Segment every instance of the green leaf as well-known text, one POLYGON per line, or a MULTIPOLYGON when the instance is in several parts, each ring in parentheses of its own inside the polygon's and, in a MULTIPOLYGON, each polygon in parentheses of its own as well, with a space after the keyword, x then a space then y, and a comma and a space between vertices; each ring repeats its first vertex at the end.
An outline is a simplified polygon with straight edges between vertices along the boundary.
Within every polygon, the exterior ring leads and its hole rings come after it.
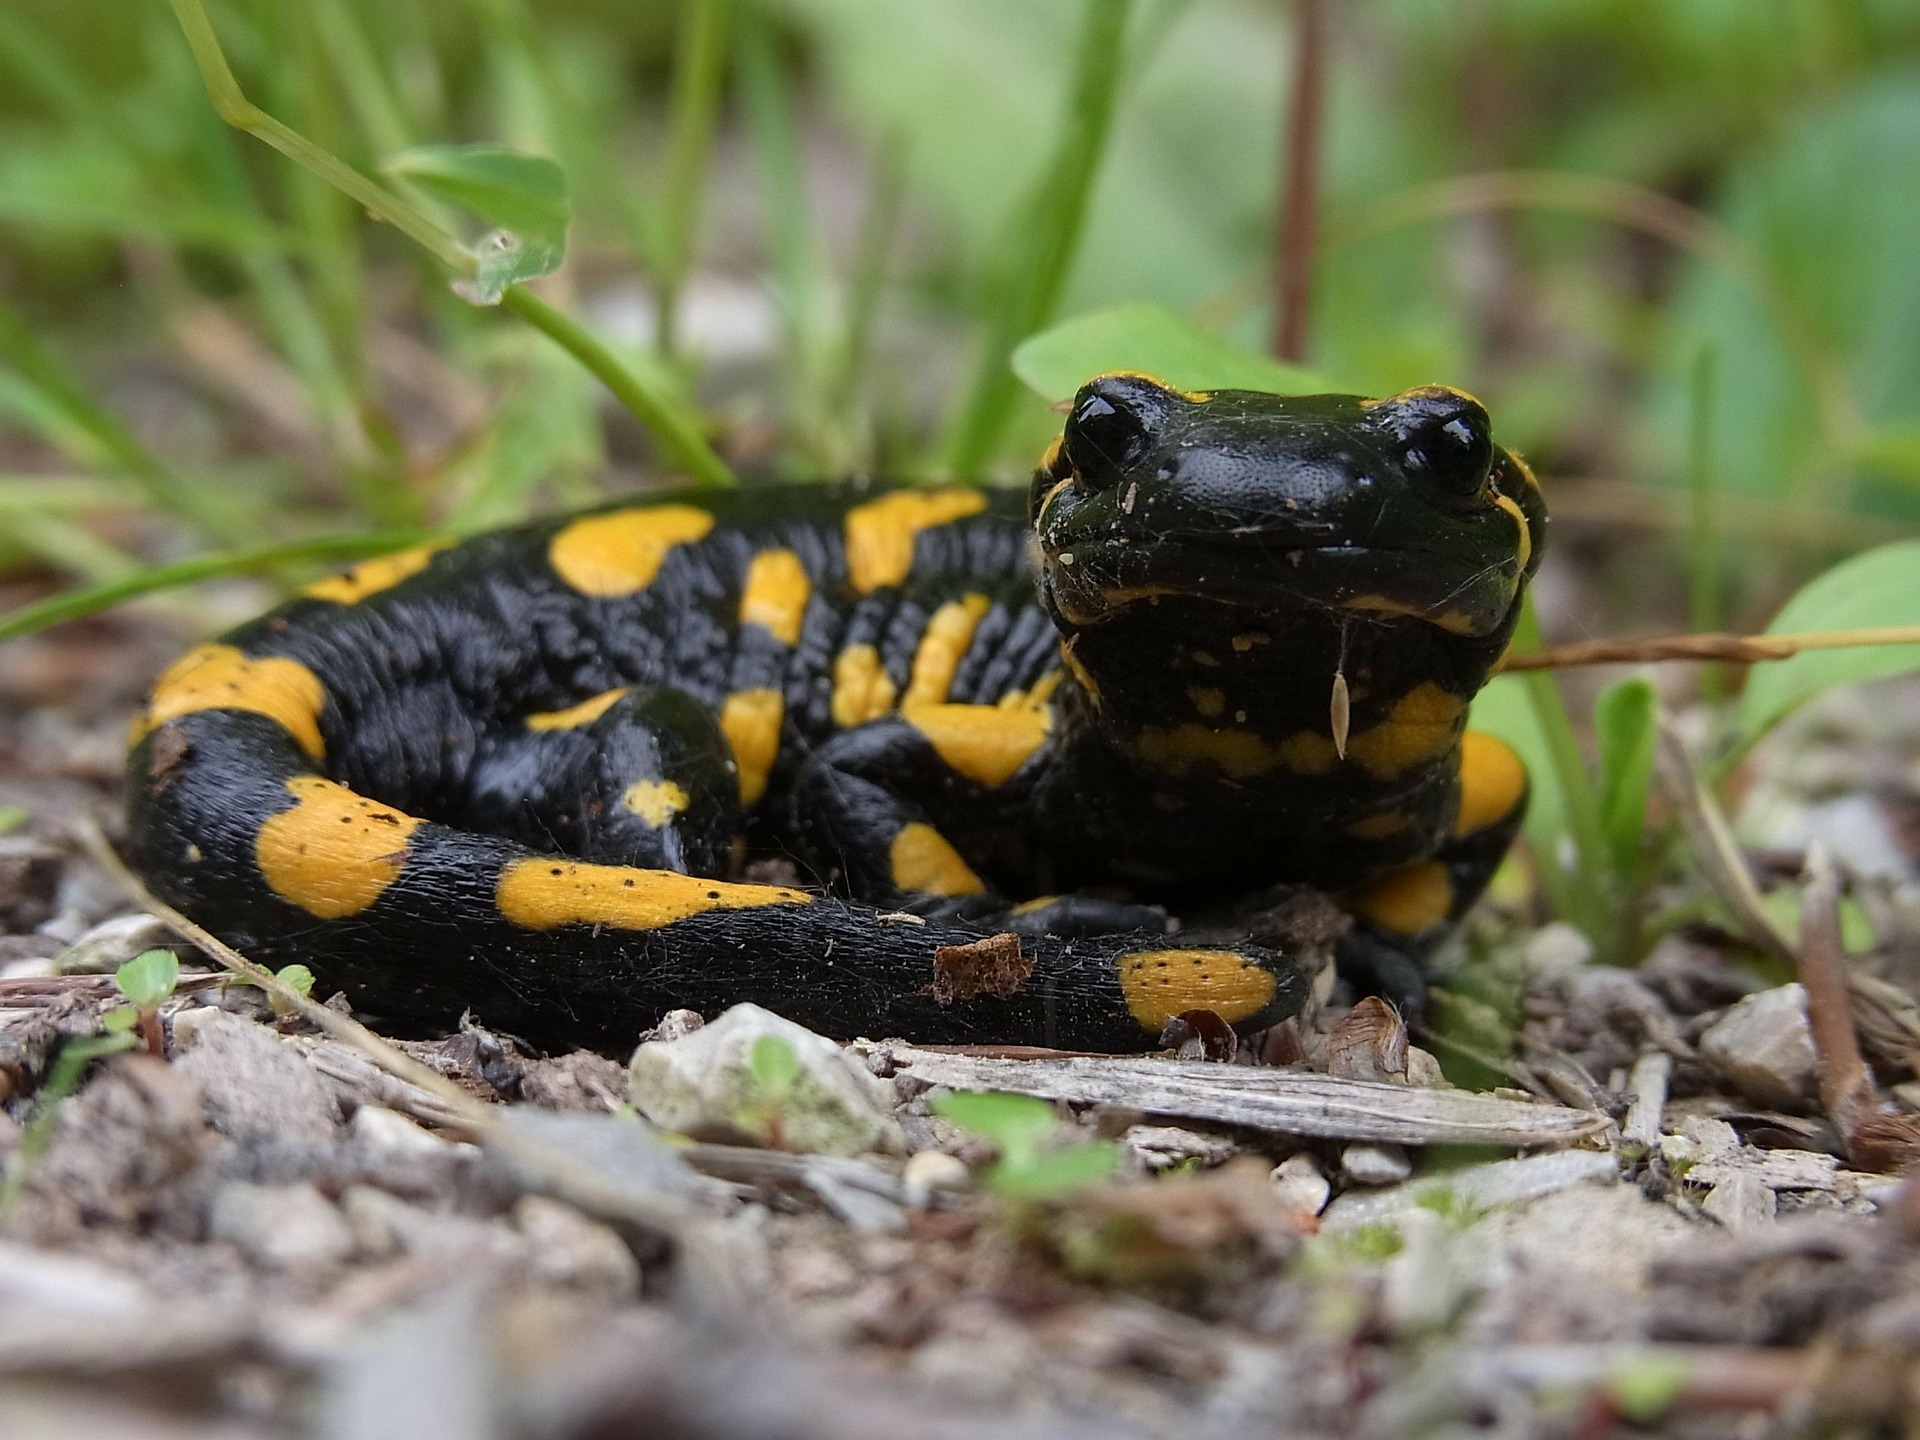
POLYGON ((494 146, 427 145, 402 152, 383 161, 382 171, 476 215, 492 229, 469 249, 479 267, 472 280, 455 286, 463 297, 485 306, 498 303, 507 286, 550 273, 562 264, 571 212, 565 173, 553 161, 494 146))
POLYGON ((310 996, 315 983, 315 978, 310 969, 304 965, 295 963, 287 966, 276 972, 276 978, 302 996, 310 996))
POLYGON ((28 812, 22 807, 10 805, 0 805, 0 835, 9 834, 23 827, 30 817, 28 812))
POLYGON ((1629 678, 1609 687, 1595 700, 1594 721, 1601 759, 1601 821, 1616 876, 1629 877, 1638 869, 1643 845, 1645 813, 1653 772, 1656 736, 1656 695, 1650 683, 1640 678, 1629 678))
MULTIPOLYGON (((1805 586, 1782 609, 1768 629, 1769 635, 1920 624, 1920 541, 1906 541, 1879 547, 1835 566, 1805 586)), ((1889 676, 1920 668, 1920 645, 1898 645, 1804 652, 1787 660, 1754 665, 1740 704, 1738 730, 1749 743, 1802 705, 1833 686, 1889 676)))
POLYGON ((1332 393, 1342 387, 1314 373, 1279 362, 1225 340, 1159 305, 1128 304, 1077 316, 1030 337, 1014 350, 1011 363, 1018 377, 1050 404, 1068 400, 1088 378, 1107 371, 1129 370, 1147 373, 1180 390, 1245 389, 1281 394, 1332 393))
POLYGON ((1636 1426, 1649 1425, 1658 1419, 1683 1392, 1690 1377, 1691 1367, 1683 1360, 1670 1356, 1649 1355, 1626 1361, 1609 1377, 1608 1387, 1621 1415, 1636 1426))
POLYGON ((114 984, 131 1004, 142 1009, 151 1009, 172 994, 178 978, 179 968, 177 957, 169 950, 151 949, 122 964, 115 973, 114 984))
POLYGON ((1004 1160, 987 1170, 986 1181, 995 1191, 1013 1200, 1040 1201, 1061 1198, 1100 1183, 1113 1174, 1120 1161, 1120 1147, 1109 1141, 1092 1141, 1024 1160, 1017 1164, 1004 1160))
POLYGON ((101 1023, 108 1032, 129 1032, 139 1024, 140 1012, 136 1006, 129 1004, 115 1007, 103 1013, 101 1017, 101 1023))
POLYGON ((997 1092, 954 1092, 934 1097, 929 1106, 934 1113, 967 1130, 991 1140, 1000 1150, 1004 1163, 1019 1165, 1031 1160, 1039 1143, 1057 1124, 1053 1106, 1035 1097, 997 1092))
POLYGON ((763 1035, 755 1041, 750 1058, 750 1075, 763 1098, 778 1099, 789 1095, 800 1072, 800 1065, 796 1052, 788 1041, 778 1035, 763 1035))

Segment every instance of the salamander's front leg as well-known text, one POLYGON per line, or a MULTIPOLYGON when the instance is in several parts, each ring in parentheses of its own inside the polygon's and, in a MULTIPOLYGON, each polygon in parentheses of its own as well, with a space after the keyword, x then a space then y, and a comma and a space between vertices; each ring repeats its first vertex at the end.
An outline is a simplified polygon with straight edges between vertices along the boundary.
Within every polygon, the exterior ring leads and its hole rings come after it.
POLYGON ((1464 734, 1460 754, 1460 798, 1451 833, 1433 857, 1391 870, 1343 897, 1359 923, 1341 948, 1341 967, 1362 989, 1385 996, 1407 1011, 1422 1007, 1427 989, 1420 963, 1479 898, 1508 851, 1524 820, 1529 792, 1525 766, 1506 743, 1479 731, 1464 734))

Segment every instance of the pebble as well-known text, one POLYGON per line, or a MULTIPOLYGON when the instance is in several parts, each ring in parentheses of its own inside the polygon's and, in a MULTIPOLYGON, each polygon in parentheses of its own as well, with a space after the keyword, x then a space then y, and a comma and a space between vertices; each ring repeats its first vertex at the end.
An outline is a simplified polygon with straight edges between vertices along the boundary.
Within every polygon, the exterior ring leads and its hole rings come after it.
POLYGON ((1326 1207, 1331 1195, 1331 1186, 1314 1155, 1303 1151, 1288 1158, 1271 1172, 1270 1180, 1283 1204, 1296 1215, 1317 1216, 1326 1207))
POLYGON ((1127 1150, 1151 1171, 1164 1170, 1187 1161, 1196 1161, 1207 1167, 1216 1166, 1233 1157, 1239 1147, 1230 1137, 1200 1132, 1181 1127, 1135 1124, 1124 1131, 1123 1142, 1127 1150))
POLYGON ((935 1191, 955 1191, 965 1189, 970 1181, 970 1170, 958 1157, 937 1149, 923 1149, 911 1156, 904 1166, 901 1179, 911 1199, 921 1203, 935 1191))
POLYGON ((336 1096, 319 1072, 263 1026, 216 1009, 203 1007, 184 1011, 173 1019, 173 1041, 178 1054, 174 1069, 198 1086, 208 1118, 219 1132, 237 1140, 326 1140, 336 1138, 340 1117, 336 1096))
POLYGON ((1808 1021, 1804 988, 1795 983, 1747 996, 1733 1006, 1700 1037, 1699 1051, 1716 1072, 1750 1101, 1769 1108, 1791 1108, 1813 1097, 1817 1083, 1818 1060, 1808 1021))
POLYGON ((1546 976, 1580 967, 1592 959, 1594 952, 1592 941, 1580 930, 1565 921, 1554 921, 1540 928, 1524 946, 1523 960, 1528 970, 1537 976, 1546 976))
POLYGON ((449 1142, 434 1134, 404 1115, 378 1105, 363 1103, 357 1107, 349 1125, 349 1134, 372 1148, 398 1154, 437 1155, 446 1153, 449 1142))
POLYGON ((111 974, 121 965, 149 949, 170 947, 176 939, 170 929, 157 918, 144 914, 119 915, 94 925, 72 941, 57 957, 58 974, 111 974))
POLYGON ((1749 1231, 1772 1222, 1776 1218, 1777 1202, 1775 1192, 1757 1176, 1743 1172, 1733 1172, 1713 1187, 1702 1203, 1702 1211, 1735 1233, 1749 1231))
POLYGON ((311 1184, 268 1186, 229 1181, 216 1192, 210 1209, 209 1238, 232 1244, 259 1265, 278 1270, 308 1273, 329 1271, 348 1260, 356 1248, 356 1236, 346 1217, 311 1184))
POLYGON ((1377 1186, 1396 1184, 1410 1178, 1413 1167, 1404 1147, 1396 1144, 1374 1143, 1355 1143, 1344 1147, 1341 1156, 1341 1171, 1345 1178, 1356 1185, 1377 1186))
POLYGON ((758 1006, 742 1003, 691 1034, 674 1041, 649 1041, 637 1047, 629 1067, 634 1107, 660 1128, 697 1137, 768 1139, 777 1124, 780 1146, 799 1153, 854 1155, 870 1151, 905 1152, 905 1138, 891 1114, 893 1087, 872 1075, 860 1058, 831 1041, 758 1006), (755 1048, 770 1039, 783 1043, 792 1054, 792 1073, 778 1096, 767 1095, 753 1073, 755 1048))
POLYGON ((512 1210, 512 1222, 528 1247, 528 1262, 534 1275, 541 1280, 609 1300, 627 1300, 638 1292, 642 1271, 629 1248, 612 1228, 591 1219, 571 1206, 546 1197, 529 1195, 518 1200, 512 1210))

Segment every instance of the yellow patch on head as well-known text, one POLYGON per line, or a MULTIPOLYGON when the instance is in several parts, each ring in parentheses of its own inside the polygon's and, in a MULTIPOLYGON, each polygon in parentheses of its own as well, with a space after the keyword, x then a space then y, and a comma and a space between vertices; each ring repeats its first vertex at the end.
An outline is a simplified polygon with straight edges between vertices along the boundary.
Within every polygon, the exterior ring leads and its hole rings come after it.
POLYGON ((902 711, 902 716, 927 739, 948 767, 986 787, 995 788, 1007 782, 1043 744, 1051 728, 1052 716, 1048 709, 945 704, 916 706, 902 711))
POLYGON ((1062 457, 1064 449, 1064 434, 1053 437, 1035 468, 1042 472, 1054 472, 1062 457))
POLYGON ((984 492, 963 488, 896 491, 851 509, 845 517, 845 546, 849 581, 856 593, 865 594, 884 586, 901 584, 911 570, 917 538, 922 530, 942 525, 983 511, 989 502, 984 492))
POLYGON ((719 725, 733 752, 738 773, 742 806, 751 807, 763 796, 778 753, 784 708, 782 693, 770 687, 732 693, 727 696, 720 710, 719 725))
MULTIPOLYGON (((1132 741, 1132 752, 1144 762, 1178 776, 1202 764, 1240 782, 1278 770, 1307 775, 1329 774, 1342 760, 1330 735, 1301 731, 1274 743, 1251 731, 1187 723, 1172 727, 1144 727, 1132 741)), ((1465 707, 1463 700, 1425 681, 1399 700, 1380 723, 1349 737, 1344 761, 1359 766, 1375 779, 1390 779, 1420 763, 1443 756, 1453 745, 1465 707)))
POLYGON ((1205 765, 1235 780, 1247 780, 1268 772, 1283 763, 1284 745, 1277 748, 1255 733, 1243 730, 1217 728, 1190 721, 1174 727, 1145 727, 1132 739, 1132 753, 1151 766, 1175 775, 1185 774, 1197 765, 1205 765))
POLYGON ((1097 709, 1101 703, 1099 686, 1084 664, 1076 657, 1073 640, 1063 640, 1060 645, 1060 654, 1064 668, 1080 688, 1090 703, 1097 709))
POLYGON ((954 848, 932 825, 913 821, 902 827, 890 845, 890 870, 894 885, 901 890, 949 897, 984 893, 986 886, 954 848))
POLYGON ((1516 551, 1516 572, 1524 572, 1531 558, 1532 548, 1530 525, 1524 512, 1515 500, 1506 495, 1497 495, 1492 498, 1495 505, 1509 514, 1514 520, 1517 528, 1516 551))
POLYGON ((991 607, 991 600, 984 594, 972 593, 957 601, 947 602, 936 609, 925 627, 912 662, 907 688, 900 701, 902 709, 917 705, 945 702, 959 666, 970 646, 979 623, 991 607))
POLYGON ((876 647, 870 644, 857 644, 847 647, 835 659, 830 710, 837 727, 850 728, 888 714, 893 709, 898 688, 882 664, 876 647))
POLYGON ((1345 827, 1345 833, 1354 838, 1368 840, 1386 839, 1402 834, 1408 830, 1412 823, 1412 817, 1403 811, 1384 811, 1352 823, 1345 827))
POLYGON ((1344 903, 1354 912, 1392 932, 1411 936, 1448 918, 1454 900, 1446 865, 1433 859, 1390 871, 1345 897, 1344 903))
POLYGON ((285 785, 297 804, 265 820, 254 844, 256 863, 269 888, 279 897, 320 918, 335 919, 359 913, 373 904, 402 872, 409 837, 424 821, 356 794, 343 785, 312 775, 289 779, 285 785))
POLYGON ((523 722, 527 729, 542 731, 581 728, 595 721, 616 703, 631 692, 631 687, 619 687, 601 693, 568 708, 556 711, 531 713, 525 717, 523 722))
POLYGON ((1274 974, 1237 952, 1219 949, 1169 949, 1134 952, 1116 958, 1119 985, 1129 1011, 1146 1031, 1157 1036, 1170 1018, 1189 1010, 1208 1009, 1231 1024, 1255 1014, 1272 1000, 1277 984, 1274 974))
POLYGON ((135 744, 167 721, 204 710, 231 709, 261 714, 281 726, 311 760, 319 761, 326 752, 318 721, 326 699, 321 680, 301 662, 282 657, 249 658, 233 645, 210 643, 193 648, 167 669, 155 682, 146 710, 133 723, 130 741, 135 744))
POLYGON ((790 549, 779 548, 758 552, 750 563, 740 599, 739 618, 741 622, 760 624, 789 648, 796 644, 812 589, 811 581, 797 555, 790 549))
POLYGON ((1451 834, 1462 836, 1498 823, 1510 814, 1526 793, 1528 778, 1524 763, 1506 743, 1484 732, 1469 730, 1462 737, 1460 751, 1460 801, 1451 834))
POLYGON ((725 883, 675 872, 534 857, 510 862, 501 873, 494 896, 498 910, 511 923, 530 930, 548 930, 572 923, 632 930, 653 929, 711 911, 809 903, 811 898, 803 892, 785 887, 725 883))
POLYGON ((632 595, 654 582, 671 548, 700 540, 710 532, 715 522, 712 514, 689 505, 671 503, 591 516, 571 522, 554 535, 548 546, 549 563, 567 584, 584 594, 607 598, 632 595))
POLYGON ((621 797, 624 808, 656 829, 664 826, 675 816, 684 812, 689 804, 689 795, 682 786, 670 780, 641 780, 630 785, 621 797))
POLYGON ((1189 687, 1187 694, 1196 711, 1205 718, 1217 718, 1224 713, 1226 701, 1224 692, 1218 688, 1206 687, 1189 687))
POLYGON ((390 588, 425 569, 435 554, 447 548, 451 541, 418 546, 362 562, 343 574, 328 577, 306 587, 302 593, 308 597, 349 605, 356 603, 370 595, 390 588))
POLYGON ((1405 616, 1420 619, 1456 634, 1471 634, 1474 622, 1467 616, 1455 611, 1445 611, 1436 615, 1383 595, 1367 594, 1346 601, 1343 608, 1394 616, 1405 616))

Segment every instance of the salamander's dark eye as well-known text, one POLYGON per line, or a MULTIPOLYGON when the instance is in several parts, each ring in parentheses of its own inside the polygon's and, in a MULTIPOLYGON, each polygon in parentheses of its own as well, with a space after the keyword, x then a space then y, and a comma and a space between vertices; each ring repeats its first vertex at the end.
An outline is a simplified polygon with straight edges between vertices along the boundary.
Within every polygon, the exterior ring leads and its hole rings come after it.
POLYGON ((1479 498, 1487 482, 1494 455, 1489 417, 1479 402, 1457 390, 1439 385, 1407 391, 1376 407, 1373 418, 1399 442, 1405 467, 1411 474, 1431 480, 1438 491, 1451 499, 1479 498))
POLYGON ((1154 423, 1166 406, 1178 397, 1145 376, 1117 373, 1096 378, 1081 388, 1075 398, 1064 432, 1065 451, 1077 481, 1086 489, 1107 489, 1129 473, 1151 446, 1154 423))

